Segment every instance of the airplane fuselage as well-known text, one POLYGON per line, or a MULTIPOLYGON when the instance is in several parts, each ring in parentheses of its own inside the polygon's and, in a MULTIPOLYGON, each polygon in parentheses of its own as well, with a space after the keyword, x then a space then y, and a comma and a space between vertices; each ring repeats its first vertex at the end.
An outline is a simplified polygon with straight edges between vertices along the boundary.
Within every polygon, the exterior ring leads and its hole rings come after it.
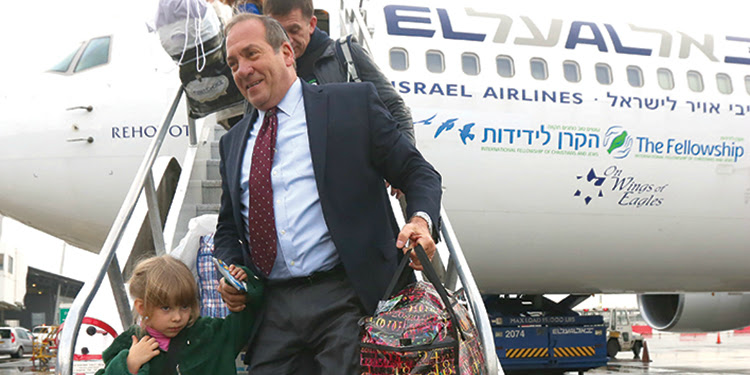
POLYGON ((443 175, 445 207, 480 287, 487 292, 565 293, 750 290, 745 274, 750 264, 744 254, 750 240, 750 150, 748 120, 750 113, 750 34, 674 31, 659 25, 608 22, 601 20, 530 17, 478 2, 463 5, 441 2, 415 6, 401 2, 377 3, 368 8, 368 26, 374 29, 371 36, 363 34, 379 64, 412 109, 418 147, 443 175), (407 52, 406 68, 392 65, 394 49, 407 52), (720 92, 717 75, 728 76, 734 86, 730 93, 720 92), (662 88, 658 70, 670 70, 673 88, 662 88), (688 87, 696 72, 703 80, 700 92, 688 87), (600 66, 607 66, 611 83, 599 83, 600 66), (566 75, 571 67, 578 68, 577 74, 566 75), (508 77, 506 62, 514 64, 508 77))

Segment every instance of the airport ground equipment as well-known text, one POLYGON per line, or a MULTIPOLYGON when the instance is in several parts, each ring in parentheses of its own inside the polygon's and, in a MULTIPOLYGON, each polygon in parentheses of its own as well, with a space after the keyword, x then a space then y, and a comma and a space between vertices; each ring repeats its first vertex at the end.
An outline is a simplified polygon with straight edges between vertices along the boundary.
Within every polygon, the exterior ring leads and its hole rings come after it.
POLYGON ((635 311, 621 308, 604 308, 602 309, 587 309, 582 312, 583 315, 598 315, 602 316, 607 327, 607 356, 614 358, 620 351, 632 351, 635 358, 639 358, 641 351, 644 346, 644 339, 642 335, 632 330, 634 322, 631 316, 635 311))
POLYGON ((632 351, 635 357, 638 358, 643 347, 644 340, 642 335, 633 332, 632 325, 628 311, 624 309, 613 308, 603 312, 604 319, 607 324, 607 355, 614 358, 619 351, 632 351))
POLYGON ((49 362, 57 357, 58 340, 59 326, 50 326, 48 331, 38 340, 34 340, 33 350, 31 360, 34 366, 41 371, 47 371, 49 368, 49 362))
POLYGON ((565 303, 555 303, 541 296, 485 296, 485 303, 491 320, 497 355, 506 374, 545 374, 562 373, 568 371, 577 371, 581 374, 590 369, 607 365, 606 342, 606 327, 601 316, 582 316, 567 307, 565 303))

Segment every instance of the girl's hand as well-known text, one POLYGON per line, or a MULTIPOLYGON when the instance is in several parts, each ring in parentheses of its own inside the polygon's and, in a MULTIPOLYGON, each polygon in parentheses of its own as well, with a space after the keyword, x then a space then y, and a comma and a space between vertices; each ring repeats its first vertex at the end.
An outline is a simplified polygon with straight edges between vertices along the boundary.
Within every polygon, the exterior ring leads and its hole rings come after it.
POLYGON ((247 277, 245 271, 241 268, 234 265, 230 265, 229 268, 230 274, 238 280, 240 281, 244 281, 247 277))
POLYGON ((132 342, 127 359, 127 367, 131 374, 137 374, 142 365, 146 363, 159 354, 159 344, 155 339, 149 336, 145 336, 139 341, 136 336, 131 336, 132 342))

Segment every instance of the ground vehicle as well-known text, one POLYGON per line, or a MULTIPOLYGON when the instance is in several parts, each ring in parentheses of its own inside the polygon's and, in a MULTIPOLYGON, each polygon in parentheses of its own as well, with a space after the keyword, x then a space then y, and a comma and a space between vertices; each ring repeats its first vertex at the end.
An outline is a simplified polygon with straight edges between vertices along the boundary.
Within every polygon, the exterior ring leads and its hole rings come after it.
POLYGON ((49 369, 49 362, 57 357, 57 338, 59 331, 59 326, 38 326, 34 328, 35 335, 34 338, 34 348, 31 360, 36 367, 38 361, 39 370, 40 369, 45 371, 49 369))
POLYGON ((630 318, 630 311, 622 308, 615 308, 611 309, 605 308, 601 310, 596 309, 585 311, 583 315, 602 315, 607 326, 607 355, 614 358, 619 351, 632 351, 637 359, 640 355, 640 352, 643 347, 643 336, 637 333, 634 333, 632 327, 633 323, 630 318))
POLYGON ((35 341, 35 336, 32 332, 32 331, 25 328, 20 328, 23 329, 28 336, 33 340, 31 341, 35 341))
POLYGON ((585 370, 607 365, 605 325, 600 315, 582 316, 562 304, 555 305, 541 301, 535 305, 533 300, 522 296, 514 298, 506 296, 485 296, 484 300, 491 320, 497 356, 506 374, 535 374, 542 373, 549 374, 576 371, 581 375, 585 370))
POLYGON ((41 326, 37 326, 33 328, 34 343, 36 344, 40 344, 46 337, 46 336, 56 328, 56 326, 49 326, 43 325, 41 326))
POLYGON ((24 353, 32 351, 33 345, 33 336, 29 334, 27 329, 19 327, 2 327, 0 330, 0 354, 10 354, 14 358, 18 358, 22 357, 24 353))

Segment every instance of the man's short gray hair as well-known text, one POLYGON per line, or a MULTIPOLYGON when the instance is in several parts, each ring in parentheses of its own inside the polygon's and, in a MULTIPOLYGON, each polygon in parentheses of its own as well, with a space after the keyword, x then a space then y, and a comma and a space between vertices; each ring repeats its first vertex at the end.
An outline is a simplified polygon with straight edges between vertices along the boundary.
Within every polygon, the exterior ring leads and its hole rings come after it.
POLYGON ((225 35, 228 36, 232 28, 238 24, 250 20, 257 20, 262 23, 265 28, 265 36, 266 42, 270 44, 274 51, 278 52, 283 43, 286 42, 291 44, 290 40, 284 29, 278 21, 268 16, 259 15, 251 13, 241 13, 234 16, 227 24, 225 28, 225 35))

